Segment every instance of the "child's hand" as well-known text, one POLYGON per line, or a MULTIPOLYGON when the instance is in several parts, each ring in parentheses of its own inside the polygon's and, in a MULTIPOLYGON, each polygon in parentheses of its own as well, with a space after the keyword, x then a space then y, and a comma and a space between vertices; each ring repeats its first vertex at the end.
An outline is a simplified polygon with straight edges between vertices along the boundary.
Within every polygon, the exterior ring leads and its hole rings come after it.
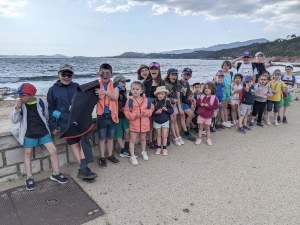
POLYGON ((278 90, 274 90, 273 93, 276 93, 274 94, 278 93, 278 90))
POLYGON ((123 112, 124 111, 124 107, 122 107, 119 111, 123 112))
POLYGON ((206 103, 203 105, 206 107, 208 107, 208 104, 206 103))
POLYGON ((95 89, 95 94, 98 95, 103 95, 107 92, 104 90, 102 90, 98 88, 95 89))
POLYGON ((22 104, 22 100, 20 99, 18 99, 16 103, 15 109, 18 110, 21 108, 22 104))
POLYGON ((146 117, 149 116, 148 112, 144 112, 143 115, 144 116, 146 117))
POLYGON ((55 135, 60 132, 60 129, 54 129, 56 130, 52 131, 52 134, 55 135))
POLYGON ((162 109, 160 109, 156 111, 156 114, 161 114, 162 113, 162 109))
POLYGON ((203 103, 201 103, 201 107, 202 107, 206 104, 203 103))
POLYGON ((140 113, 136 113, 136 117, 139 117, 137 118, 141 117, 141 114, 140 113))
POLYGON ((178 99, 174 99, 173 102, 176 104, 178 101, 178 99))
POLYGON ((167 111, 167 108, 166 107, 162 107, 161 110, 166 111, 167 111))

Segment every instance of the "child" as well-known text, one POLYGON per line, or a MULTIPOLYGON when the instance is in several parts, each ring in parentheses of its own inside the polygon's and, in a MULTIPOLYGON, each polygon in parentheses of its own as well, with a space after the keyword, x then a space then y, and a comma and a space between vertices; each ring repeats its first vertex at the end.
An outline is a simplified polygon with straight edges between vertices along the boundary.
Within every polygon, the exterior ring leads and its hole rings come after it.
POLYGON ((126 82, 130 82, 130 79, 126 79, 123 75, 118 75, 114 77, 113 81, 115 86, 119 88, 118 108, 119 112, 118 113, 119 123, 117 123, 116 128, 116 133, 117 141, 121 149, 120 156, 123 157, 130 157, 129 146, 129 141, 130 137, 129 130, 129 124, 128 120, 125 116, 124 112, 124 108, 126 104, 127 100, 126 86, 126 82), (124 131, 125 133, 125 147, 123 141, 124 131))
MULTIPOLYGON (((202 86, 200 82, 197 82, 192 85, 192 87, 194 92, 194 96, 195 102, 196 103, 198 99, 199 99, 202 94, 202 90, 204 85, 202 86)), ((194 116, 192 120, 193 124, 196 124, 195 132, 198 134, 199 126, 198 128, 197 120, 198 114, 197 110, 198 112, 198 107, 196 106, 195 105, 194 116)), ((202 135, 204 135, 205 137, 206 133, 205 128, 203 128, 202 135)))
MULTIPOLYGON (((155 91, 158 86, 162 86, 165 85, 164 81, 162 80, 161 75, 160 64, 156 62, 152 62, 149 66, 150 71, 150 75, 148 79, 144 81, 145 93, 146 97, 151 99, 152 103, 154 101, 156 97, 154 94, 155 91)), ((151 117, 150 119, 150 130, 148 134, 149 140, 148 147, 153 150, 157 148, 156 137, 155 138, 156 133, 154 132, 153 134, 153 121, 151 117)))
POLYGON ((260 77, 260 82, 254 85, 255 97, 254 105, 253 106, 252 119, 249 125, 253 127, 254 119, 258 113, 257 124, 258 126, 263 127, 262 118, 265 107, 267 100, 267 98, 272 96, 272 92, 270 88, 267 84, 268 76, 264 74, 263 73, 260 77))
POLYGON ((231 108, 232 124, 235 125, 233 126, 238 125, 237 114, 238 107, 239 103, 239 95, 240 89, 241 91, 243 87, 242 82, 243 76, 240 74, 235 74, 233 81, 234 79, 234 81, 231 86, 231 90, 230 103, 231 108))
POLYGON ((158 147, 156 150, 155 154, 159 155, 161 152, 161 150, 164 156, 168 155, 168 152, 166 148, 167 144, 167 139, 169 128, 170 119, 170 115, 172 115, 174 111, 171 105, 169 100, 167 100, 167 94, 170 92, 164 87, 166 86, 159 86, 161 87, 157 87, 155 92, 154 93, 157 99, 153 102, 154 106, 154 110, 152 114, 153 122, 153 126, 157 133, 157 143, 158 147), (163 149, 161 149, 161 139, 162 139, 163 149))
POLYGON ((119 91, 118 87, 114 87, 113 82, 110 80, 113 76, 112 69, 111 65, 105 63, 100 66, 98 74, 100 78, 100 88, 95 89, 95 93, 99 96, 99 100, 97 104, 97 119, 98 139, 99 137, 98 146, 100 154, 99 164, 100 168, 106 168, 107 166, 105 155, 105 141, 107 144, 107 159, 115 164, 120 164, 119 160, 114 157, 113 152, 113 140, 115 132, 116 125, 119 121, 118 116, 118 105, 119 91))
POLYGON ((268 83, 270 84, 268 84, 274 96, 268 97, 267 106, 267 112, 266 117, 267 115, 266 123, 267 125, 271 125, 269 117, 269 112, 271 112, 274 104, 274 125, 277 126, 279 125, 277 119, 279 108, 280 101, 283 95, 286 91, 286 84, 282 81, 280 80, 281 76, 281 71, 278 69, 276 69, 273 74, 273 80, 268 83))
POLYGON ((283 109, 283 118, 282 122, 286 124, 287 122, 287 117, 286 119, 287 114, 287 110, 290 105, 291 107, 291 103, 293 99, 293 91, 297 89, 297 85, 298 83, 297 79, 293 74, 292 76, 293 66, 292 64, 288 64, 285 66, 285 70, 286 74, 281 76, 281 80, 286 84, 287 88, 287 90, 282 99, 280 103, 279 114, 277 118, 278 122, 282 121, 281 120, 280 115, 280 110, 282 113, 282 107, 283 109))
POLYGON ((249 76, 245 78, 244 84, 244 88, 242 89, 241 96, 241 101, 240 105, 239 110, 238 131, 239 133, 246 134, 246 131, 244 130, 250 130, 252 129, 247 126, 247 118, 250 113, 252 109, 252 106, 254 102, 255 98, 254 87, 252 84, 252 78, 249 76))
POLYGON ((149 67, 147 65, 143 64, 142 64, 138 70, 137 69, 138 79, 139 81, 143 82, 148 79, 149 75, 149 67))
POLYGON ((257 69, 257 73, 255 83, 258 83, 259 81, 260 76, 265 73, 267 68, 271 66, 275 66, 276 64, 271 60, 267 62, 265 60, 264 54, 261 52, 257 52, 253 61, 252 60, 252 65, 257 69))
POLYGON ((144 96, 143 91, 144 93, 143 85, 140 81, 135 81, 131 84, 131 88, 130 92, 132 96, 130 98, 127 102, 124 108, 124 113, 130 124, 129 126, 130 132, 130 142, 129 146, 130 152, 130 162, 134 165, 138 165, 138 162, 134 153, 134 148, 136 140, 137 135, 139 134, 141 143, 142 150, 141 154, 144 160, 148 160, 149 158, 146 151, 146 134, 150 129, 150 122, 149 117, 151 116, 155 106, 151 103, 151 108, 148 109, 148 99, 144 96), (132 101, 132 108, 129 107, 129 101, 132 101))
POLYGON ((199 145, 202 141, 201 136, 202 138, 202 132, 204 125, 206 132, 207 143, 210 147, 212 145, 212 141, 210 138, 210 127, 212 118, 214 115, 214 110, 217 110, 219 106, 218 98, 216 96, 216 89, 214 83, 210 82, 205 84, 203 90, 204 88, 203 93, 199 99, 198 99, 196 104, 198 107, 198 117, 197 121, 199 129, 198 133, 198 137, 195 143, 195 144, 199 145))
MULTIPOLYGON (((53 135, 62 132, 62 133, 67 129, 68 125, 68 120, 70 116, 70 106, 72 105, 72 101, 73 97, 77 90, 79 84, 73 82, 72 80, 74 76, 74 69, 72 65, 65 64, 60 67, 58 71, 58 75, 59 79, 49 90, 47 94, 47 98, 49 114, 49 128, 53 135)), ((98 176, 89 169, 87 165, 89 163, 85 160, 85 156, 82 149, 87 149, 85 143, 89 143, 90 134, 88 134, 78 138, 73 138, 67 139, 67 142, 70 146, 72 150, 74 157, 81 167, 78 171, 77 177, 81 178, 85 181, 90 183, 95 182, 95 180, 98 176), (86 138, 86 141, 83 139, 86 138)))
POLYGON ((25 182, 26 190, 34 190, 36 187, 35 183, 32 177, 32 170, 31 163, 33 147, 40 145, 44 145, 50 153, 51 162, 53 170, 52 174, 49 179, 56 181, 60 183, 67 183, 68 179, 59 171, 59 165, 58 161, 57 150, 52 140, 50 130, 48 126, 48 120, 49 114, 48 109, 45 102, 41 99, 35 96, 37 90, 32 84, 28 83, 23 83, 16 92, 20 98, 16 103, 15 107, 11 114, 10 118, 12 123, 15 124, 19 123, 19 127, 15 128, 11 131, 15 138, 23 145, 25 149, 25 153, 24 162, 27 178, 25 182))
POLYGON ((169 91, 168 98, 170 99, 172 108, 174 112, 171 116, 171 122, 170 124, 172 133, 174 138, 173 140, 175 144, 179 146, 184 144, 184 143, 179 133, 179 130, 177 120, 177 116, 179 112, 177 108, 181 108, 179 98, 180 94, 180 90, 179 90, 177 85, 178 77, 178 70, 173 68, 171 68, 167 71, 167 75, 165 78, 165 86, 168 91, 169 91))
POLYGON ((182 71, 181 75, 182 79, 178 81, 177 85, 180 90, 180 102, 181 108, 179 108, 180 117, 182 132, 182 136, 186 139, 191 141, 195 141, 197 139, 191 135, 188 130, 191 121, 194 115, 193 111, 189 107, 186 94, 190 88, 188 81, 192 76, 192 71, 190 68, 186 68, 182 71), (185 118, 185 113, 187 116, 187 118, 185 118))

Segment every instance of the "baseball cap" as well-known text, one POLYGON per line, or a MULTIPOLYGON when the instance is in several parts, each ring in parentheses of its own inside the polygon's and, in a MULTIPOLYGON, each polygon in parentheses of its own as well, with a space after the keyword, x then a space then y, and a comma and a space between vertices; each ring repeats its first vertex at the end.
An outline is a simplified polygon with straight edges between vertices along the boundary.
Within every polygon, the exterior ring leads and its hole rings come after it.
POLYGON ((167 74, 173 74, 171 73, 175 74, 178 74, 178 70, 174 68, 170 68, 167 72, 167 74))
POLYGON ((156 68, 160 69, 160 64, 156 62, 152 62, 152 64, 151 62, 149 66, 150 70, 152 67, 156 67, 156 68))
POLYGON ((260 56, 258 55, 263 55, 263 56, 265 55, 261 52, 257 52, 255 55, 255 57, 260 56))
POLYGON ((192 75, 192 70, 189 68, 184 68, 182 72, 183 73, 187 73, 191 75, 192 75))
POLYGON ((126 76, 120 75, 116 75, 113 80, 114 83, 122 81, 120 82, 130 82, 131 80, 124 77, 126 76))
POLYGON ((251 82, 252 81, 252 77, 250 76, 248 76, 246 77, 244 82, 247 83, 251 82))
POLYGON ((15 94, 26 94, 35 95, 37 91, 37 89, 32 84, 28 83, 24 83, 20 85, 16 91, 17 92, 12 93, 15 94))
POLYGON ((62 72, 68 71, 74 74, 74 70, 73 66, 72 66, 68 64, 63 64, 65 65, 61 65, 58 71, 59 72, 57 73, 62 72))
POLYGON ((287 63, 285 67, 291 67, 293 70, 293 65, 290 63, 288 63, 288 65, 287 63))
POLYGON ((281 74, 281 71, 278 69, 277 69, 272 73, 275 74, 281 74))
POLYGON ((246 51, 242 53, 242 57, 245 58, 243 57, 247 57, 251 58, 251 53, 248 51, 246 51))
POLYGON ((219 70, 216 74, 216 76, 224 76, 224 72, 221 70, 219 70))

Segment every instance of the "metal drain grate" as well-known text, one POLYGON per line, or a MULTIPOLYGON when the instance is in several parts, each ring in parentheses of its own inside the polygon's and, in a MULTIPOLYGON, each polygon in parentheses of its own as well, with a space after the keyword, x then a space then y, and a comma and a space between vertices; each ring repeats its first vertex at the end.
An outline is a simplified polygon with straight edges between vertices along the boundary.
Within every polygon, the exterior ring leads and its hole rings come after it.
POLYGON ((69 182, 66 184, 60 184, 49 179, 36 182, 37 189, 30 191, 26 191, 25 185, 1 192, 0 193, 0 217, 1 225, 28 225, 38 225, 42 224, 57 225, 67 224, 78 225, 94 219, 105 214, 103 211, 90 196, 70 177, 68 177, 69 182))

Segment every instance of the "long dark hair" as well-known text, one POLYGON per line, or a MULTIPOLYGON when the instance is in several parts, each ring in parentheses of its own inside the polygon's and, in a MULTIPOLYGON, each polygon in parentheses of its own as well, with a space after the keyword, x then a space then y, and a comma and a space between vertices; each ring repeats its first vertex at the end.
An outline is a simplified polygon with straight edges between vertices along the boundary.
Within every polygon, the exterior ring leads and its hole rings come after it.
POLYGON ((203 88, 203 93, 205 93, 206 86, 209 87, 207 88, 211 90, 211 95, 215 95, 216 93, 216 88, 214 83, 213 82, 209 82, 205 84, 203 88))
MULTIPOLYGON (((158 86, 163 86, 162 80, 163 81, 161 77, 163 77, 161 75, 161 71, 159 68, 159 74, 157 75, 157 79, 156 80, 158 84, 158 86)), ((149 69, 150 73, 148 77, 147 81, 152 81, 151 68, 150 71, 149 69)))
POLYGON ((177 94, 177 88, 178 74, 177 75, 177 80, 173 83, 170 82, 170 78, 169 77, 171 73, 167 74, 164 80, 164 81, 169 83, 172 84, 172 88, 175 93, 177 94))

